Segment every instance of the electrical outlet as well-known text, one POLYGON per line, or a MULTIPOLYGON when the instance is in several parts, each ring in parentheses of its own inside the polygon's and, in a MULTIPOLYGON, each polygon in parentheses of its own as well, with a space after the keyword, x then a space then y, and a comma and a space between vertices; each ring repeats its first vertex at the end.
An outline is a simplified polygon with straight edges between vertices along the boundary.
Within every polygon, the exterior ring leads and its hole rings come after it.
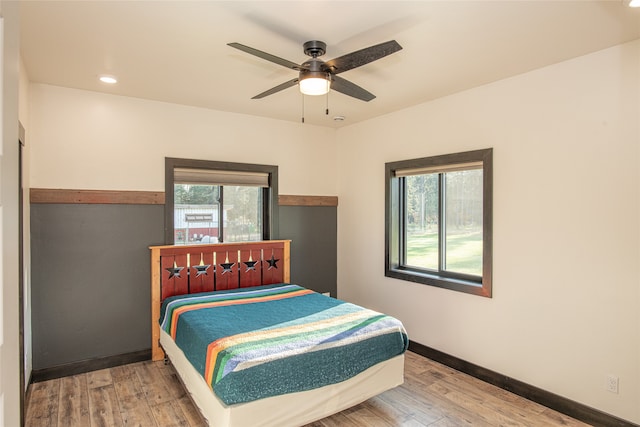
POLYGON ((611 374, 606 376, 606 383, 605 387, 607 391, 618 394, 619 388, 619 378, 616 376, 611 374))

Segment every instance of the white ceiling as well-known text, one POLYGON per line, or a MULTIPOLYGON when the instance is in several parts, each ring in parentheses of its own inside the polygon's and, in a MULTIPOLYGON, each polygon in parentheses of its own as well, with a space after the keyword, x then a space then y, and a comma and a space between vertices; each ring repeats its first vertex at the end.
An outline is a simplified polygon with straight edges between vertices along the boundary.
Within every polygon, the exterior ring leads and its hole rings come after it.
POLYGON ((300 122, 303 108, 302 95, 293 87, 259 100, 251 97, 297 76, 296 72, 229 47, 227 43, 238 42, 297 63, 306 61, 301 45, 307 40, 321 40, 327 43, 325 61, 368 46, 394 39, 404 48, 399 52, 359 68, 345 72, 341 76, 375 94, 377 98, 367 103, 333 92, 328 96, 329 116, 325 115, 326 96, 304 98, 305 123, 333 127, 351 124, 440 97, 640 38, 640 8, 631 9, 621 0, 599 1, 481 1, 241 1, 49 1, 21 1, 21 53, 30 81, 35 82, 300 122), (98 82, 97 76, 104 73, 116 75, 120 81, 114 87, 98 82), (342 123, 332 119, 337 115, 346 117, 342 123))

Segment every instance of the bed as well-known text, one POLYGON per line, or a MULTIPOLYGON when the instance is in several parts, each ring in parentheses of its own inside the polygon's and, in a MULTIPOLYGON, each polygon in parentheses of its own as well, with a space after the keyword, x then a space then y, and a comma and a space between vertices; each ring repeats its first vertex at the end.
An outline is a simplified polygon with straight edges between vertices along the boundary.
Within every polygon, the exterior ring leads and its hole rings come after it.
POLYGON ((403 382, 404 356, 408 340, 402 324, 395 318, 320 294, 290 282, 290 240, 182 246, 151 246, 152 290, 152 360, 169 359, 195 403, 209 424, 216 427, 271 426, 300 426, 344 410, 403 382))

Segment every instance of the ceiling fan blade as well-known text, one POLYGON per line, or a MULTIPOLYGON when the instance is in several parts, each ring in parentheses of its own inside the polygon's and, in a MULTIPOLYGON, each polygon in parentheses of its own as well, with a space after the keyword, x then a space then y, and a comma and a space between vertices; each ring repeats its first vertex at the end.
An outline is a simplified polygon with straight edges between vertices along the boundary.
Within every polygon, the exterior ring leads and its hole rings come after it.
POLYGON ((272 88, 253 97, 251 98, 254 99, 260 99, 272 94, 276 93, 297 84, 299 79, 295 78, 272 88))
POLYGON ((401 50, 403 48, 394 40, 392 40, 387 42, 365 48, 328 61, 325 64, 326 69, 330 69, 332 73, 336 74, 344 72, 361 66, 374 61, 401 50))
POLYGON ((338 76, 333 76, 333 80, 331 84, 331 89, 349 96, 368 102, 374 99, 375 95, 372 94, 361 87, 345 79, 338 76))
POLYGON ((266 60, 288 68, 300 71, 301 69, 300 65, 282 58, 278 57, 262 51, 234 42, 235 43, 228 43, 228 46, 230 46, 245 52, 266 60))

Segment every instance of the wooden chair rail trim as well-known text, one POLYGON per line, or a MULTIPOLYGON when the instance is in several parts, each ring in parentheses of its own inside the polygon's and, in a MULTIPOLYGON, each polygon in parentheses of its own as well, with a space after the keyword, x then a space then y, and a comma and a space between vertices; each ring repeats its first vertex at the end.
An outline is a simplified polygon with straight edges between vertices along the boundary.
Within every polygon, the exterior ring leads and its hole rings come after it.
MULTIPOLYGON (((144 204, 161 205, 165 204, 165 193, 161 191, 157 192, 147 191, 90 190, 63 189, 30 188, 30 202, 36 204, 144 204)), ((332 206, 334 207, 338 205, 338 197, 332 196, 279 195, 278 202, 280 206, 332 206)))
POLYGON ((30 188, 30 202, 35 204, 39 203, 42 204, 140 204, 161 205, 165 205, 165 197, 164 192, 138 191, 98 190, 57 189, 56 189, 30 188))
POLYGON ((280 206, 338 206, 338 196, 315 196, 293 195, 279 195, 278 202, 280 206))

